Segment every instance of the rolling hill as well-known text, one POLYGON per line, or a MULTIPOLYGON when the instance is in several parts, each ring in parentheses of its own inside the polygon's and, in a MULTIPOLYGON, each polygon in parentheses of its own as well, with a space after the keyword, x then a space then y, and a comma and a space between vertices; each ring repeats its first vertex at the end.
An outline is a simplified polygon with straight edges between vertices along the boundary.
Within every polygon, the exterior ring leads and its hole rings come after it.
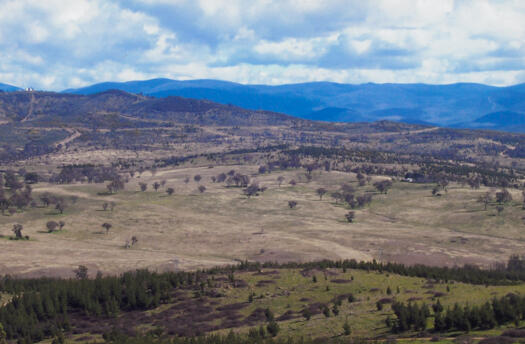
POLYGON ((200 100, 171 96, 163 98, 148 97, 116 90, 112 90, 89 95, 79 95, 63 93, 43 92, 22 92, 0 93, 0 120, 13 123, 24 122, 29 122, 33 124, 54 124, 60 123, 70 125, 99 126, 128 127, 133 120, 133 126, 140 126, 140 121, 155 121, 160 126, 167 125, 171 122, 182 124, 221 125, 233 126, 238 125, 250 126, 261 125, 291 125, 302 120, 290 116, 266 111, 256 111, 243 109, 232 105, 225 105, 205 100, 200 100))
POLYGON ((199 99, 206 99, 224 104, 232 104, 245 108, 254 110, 261 109, 289 114, 301 118, 328 121, 342 121, 346 122, 388 120, 393 120, 411 123, 421 123, 445 126, 476 128, 485 128, 523 132, 524 128, 503 122, 493 122, 489 127, 481 125, 477 120, 488 114, 509 111, 519 114, 525 112, 525 84, 506 87, 497 87, 479 84, 464 83, 445 85, 407 84, 376 84, 372 83, 356 85, 320 82, 274 86, 260 85, 247 85, 215 80, 197 80, 181 81, 166 79, 154 79, 143 81, 134 81, 122 83, 102 83, 83 88, 66 90, 65 92, 87 95, 111 89, 117 89, 161 98, 173 95, 199 99))

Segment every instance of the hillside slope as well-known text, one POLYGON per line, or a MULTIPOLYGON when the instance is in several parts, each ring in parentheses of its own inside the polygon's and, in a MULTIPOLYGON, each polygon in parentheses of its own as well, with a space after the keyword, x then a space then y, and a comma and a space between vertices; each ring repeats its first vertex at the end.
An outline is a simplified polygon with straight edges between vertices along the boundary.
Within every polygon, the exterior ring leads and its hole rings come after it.
POLYGON ((10 122, 54 123, 81 124, 96 124, 96 122, 109 122, 100 120, 103 115, 105 119, 111 118, 118 119, 119 123, 114 123, 118 127, 125 127, 127 121, 140 119, 150 121, 157 121, 174 122, 186 124, 227 125, 291 125, 300 120, 286 115, 263 111, 257 111, 247 110, 234 106, 218 104, 210 101, 190 99, 178 97, 155 98, 132 94, 121 91, 112 90, 85 96, 62 93, 40 92, 24 92, 0 93, 0 119, 10 122))
MULTIPOLYGON (((476 128, 480 126, 470 124, 485 115, 495 112, 508 111, 525 112, 525 84, 506 87, 497 87, 478 84, 462 83, 446 85, 408 84, 376 84, 372 83, 356 85, 319 82, 275 86, 257 85, 245 85, 229 82, 213 80, 199 80, 179 81, 167 79, 154 79, 144 81, 135 81, 123 83, 104 83, 67 91, 76 94, 90 94, 109 89, 119 89, 134 93, 140 93, 156 97, 164 97, 174 95, 200 99, 207 99, 225 104, 232 104, 250 109, 261 109, 284 113, 303 118, 327 121, 345 121, 352 122, 356 119, 361 120, 374 121, 387 119, 413 123, 432 123, 444 126, 454 126, 465 123, 468 127, 476 128)), ((523 131, 521 127, 498 123, 490 129, 502 130, 523 131)))

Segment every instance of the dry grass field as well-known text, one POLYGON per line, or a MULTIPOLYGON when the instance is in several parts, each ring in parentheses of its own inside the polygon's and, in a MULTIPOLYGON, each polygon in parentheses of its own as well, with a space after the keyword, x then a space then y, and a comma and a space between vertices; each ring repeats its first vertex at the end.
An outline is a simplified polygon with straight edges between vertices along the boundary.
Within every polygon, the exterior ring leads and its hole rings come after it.
POLYGON ((303 170, 291 170, 260 175, 256 165, 199 167, 189 164, 177 168, 159 169, 153 174, 147 171, 130 179, 124 191, 109 195, 104 184, 78 184, 62 185, 39 183, 33 186, 33 199, 45 193, 65 197, 68 206, 62 215, 52 207, 38 206, 10 216, 0 216, 0 274, 14 274, 24 276, 50 275, 71 276, 73 269, 81 264, 87 266, 92 274, 98 270, 109 274, 138 268, 187 270, 233 263, 238 260, 267 261, 304 261, 324 259, 343 259, 395 261, 409 264, 448 265, 478 264, 486 267, 506 260, 510 254, 522 252, 525 236, 519 190, 510 190, 515 198, 498 216, 495 204, 490 204, 485 212, 483 203, 477 201, 479 196, 490 190, 483 187, 478 190, 452 183, 440 197, 430 195, 434 184, 415 184, 396 181, 387 194, 379 194, 371 184, 386 177, 374 176, 370 184, 359 187, 354 173, 315 171, 312 180, 307 182, 303 170), (356 188, 356 194, 370 193, 374 196, 371 205, 357 209, 354 223, 348 223, 345 218, 348 208, 335 202, 328 194, 339 189, 344 182, 356 188), (211 177, 233 169, 250 177, 268 189, 259 195, 249 198, 243 194, 242 189, 212 182, 211 177), (30 236, 30 241, 9 241, 13 223, 24 225, 23 233, 30 236), (46 222, 63 220, 66 224, 62 231, 47 233, 46 222), (138 243, 127 250, 124 244, 135 235, 138 243), (321 200, 315 191, 322 186, 329 191, 321 200), (155 192, 151 184, 165 180, 165 185, 155 192), (114 210, 102 210, 105 202, 116 204, 114 210), (101 225, 106 222, 113 225, 107 234, 101 225), (287 207, 290 200, 298 201, 295 210, 287 207), (148 190, 141 193, 139 183, 148 183, 148 190), (169 187, 176 189, 171 197, 164 191, 169 187), (281 175, 285 181, 279 187, 277 179, 281 175), (198 184, 192 177, 202 175, 202 179, 198 184), (198 185, 205 185, 206 191, 199 192, 198 185), (294 187, 288 183, 293 179, 299 182, 294 187))

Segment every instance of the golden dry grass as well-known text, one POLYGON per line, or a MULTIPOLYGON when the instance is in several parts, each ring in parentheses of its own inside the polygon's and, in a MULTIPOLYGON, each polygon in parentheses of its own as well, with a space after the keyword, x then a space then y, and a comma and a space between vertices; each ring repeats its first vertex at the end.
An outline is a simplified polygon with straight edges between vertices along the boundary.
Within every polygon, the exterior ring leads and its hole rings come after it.
MULTIPOLYGON (((476 199, 488 189, 473 190, 454 184, 440 197, 431 197, 432 185, 413 184, 397 182, 387 195, 378 195, 371 185, 357 187, 355 175, 341 172, 315 172, 312 181, 307 183, 303 171, 293 170, 262 175, 256 175, 257 166, 184 167, 160 170, 153 175, 149 171, 130 179, 125 190, 113 195, 105 195, 105 184, 52 185, 43 183, 34 185, 34 196, 47 192, 67 198, 78 197, 76 204, 70 204, 63 215, 59 215, 51 208, 33 208, 11 216, 0 216, 0 233, 8 237, 13 223, 24 224, 24 233, 31 237, 31 241, 0 240, 0 273, 69 275, 76 266, 84 264, 93 272, 98 270, 113 273, 136 268, 167 269, 192 269, 232 263, 240 259, 263 261, 302 261, 323 259, 392 260, 408 263, 447 265, 474 263, 487 266, 497 261, 505 261, 511 253, 519 253, 523 244, 521 203, 515 202, 507 206, 502 214, 496 217, 494 204, 486 212, 476 199), (347 223, 344 216, 349 209, 333 200, 327 193, 321 201, 315 191, 320 185, 331 191, 337 190, 342 183, 349 183, 358 189, 358 193, 373 192, 375 198, 370 206, 357 210, 355 223, 347 223), (262 186, 269 187, 262 195, 248 199, 241 190, 210 182, 210 177, 231 169, 248 174, 262 186), (45 222, 60 219, 67 223, 64 231, 51 234, 45 232, 45 222), (138 245, 126 250, 123 244, 133 236, 139 237, 138 245), (166 185, 157 192, 152 189, 151 183, 165 179, 166 185), (115 211, 102 211, 103 202, 116 202, 115 211), (104 221, 113 224, 109 234, 105 234, 101 225, 104 221), (146 192, 139 192, 138 182, 145 182, 150 186, 146 192), (297 200, 297 209, 288 209, 287 200, 297 200), (169 197, 164 191, 168 187, 173 187, 176 193, 169 197), (284 175, 285 182, 279 187, 276 178, 284 175), (197 173, 203 176, 199 184, 192 179, 197 173), (292 178, 300 182, 295 187, 287 184, 292 178), (197 189, 200 183, 208 189, 202 194, 197 189), (190 183, 183 182, 189 176, 190 183)), ((520 198, 516 191, 514 198, 520 198)))

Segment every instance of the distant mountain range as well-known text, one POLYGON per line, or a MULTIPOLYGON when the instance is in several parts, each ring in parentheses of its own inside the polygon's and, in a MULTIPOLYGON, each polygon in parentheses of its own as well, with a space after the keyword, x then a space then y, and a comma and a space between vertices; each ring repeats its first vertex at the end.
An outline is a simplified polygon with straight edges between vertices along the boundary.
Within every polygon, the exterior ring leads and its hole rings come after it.
POLYGON ((160 98, 171 96, 210 100, 218 103, 235 105, 247 109, 272 111, 312 120, 336 122, 354 122, 386 120, 461 128, 474 128, 525 132, 525 84, 506 87, 497 87, 480 84, 462 83, 446 85, 406 84, 376 84, 372 83, 356 85, 325 82, 317 82, 274 86, 262 85, 246 85, 230 82, 214 80, 197 80, 181 81, 166 79, 154 79, 142 81, 133 81, 120 83, 112 82, 101 83, 82 88, 65 90, 64 93, 88 95, 113 89, 160 98))

